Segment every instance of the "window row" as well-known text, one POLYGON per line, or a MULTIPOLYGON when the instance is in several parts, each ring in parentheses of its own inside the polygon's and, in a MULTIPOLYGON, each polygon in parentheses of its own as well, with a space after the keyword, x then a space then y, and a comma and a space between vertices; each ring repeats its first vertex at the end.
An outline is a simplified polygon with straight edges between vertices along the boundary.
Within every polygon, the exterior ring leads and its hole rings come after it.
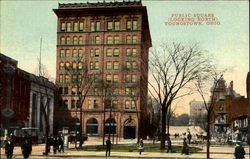
MULTIPOLYGON (((113 48, 109 48, 107 49, 106 50, 106 57, 119 57, 120 53, 120 50, 117 48, 111 49, 113 48)), ((127 48, 126 51, 126 56, 129 57, 136 57, 137 55, 137 49, 134 48, 130 49, 132 48, 127 48)), ((100 55, 100 49, 98 48, 96 49, 91 49, 90 52, 90 57, 99 57, 100 55)))
POLYGON ((74 70, 82 70, 83 68, 83 63, 81 62, 71 62, 73 63, 67 62, 60 62, 59 65, 59 70, 69 70, 67 71, 74 70))
POLYGON ((68 36, 66 37, 62 36, 61 38, 60 36, 60 44, 63 45, 73 45, 71 44, 76 45, 82 45, 83 43, 83 37, 79 36, 81 37, 77 37, 75 36, 71 39, 72 38, 68 36))
POLYGON ((82 21, 78 22, 61 22, 61 25, 60 30, 63 31, 70 32, 75 31, 73 32, 83 31, 84 29, 84 22, 82 21))
MULTIPOLYGON (((83 50, 82 49, 78 49, 77 51, 77 49, 73 49, 72 52, 72 56, 70 57, 75 58, 82 58, 83 54, 83 50)), ((70 50, 69 49, 63 50, 65 49, 61 49, 59 53, 59 57, 62 58, 66 58, 64 57, 69 58, 70 56, 70 50)))
MULTIPOLYGON (((110 44, 108 45, 115 44, 121 44, 121 38, 117 35, 113 36, 107 36, 106 40, 106 44, 110 44)), ((135 35, 127 35, 125 41, 126 44, 137 44, 138 40, 137 41, 137 36, 135 35)), ((101 44, 101 40, 100 36, 94 36, 96 37, 92 37, 91 44, 101 44)))
MULTIPOLYGON (((68 83, 72 82, 74 84, 81 83, 82 79, 82 76, 80 75, 73 75, 71 76, 67 74, 65 75, 59 75, 59 82, 62 83, 68 83), (71 78, 71 82, 70 80, 71 78)), ((64 94, 68 94, 68 90, 67 92, 64 92, 64 94)))

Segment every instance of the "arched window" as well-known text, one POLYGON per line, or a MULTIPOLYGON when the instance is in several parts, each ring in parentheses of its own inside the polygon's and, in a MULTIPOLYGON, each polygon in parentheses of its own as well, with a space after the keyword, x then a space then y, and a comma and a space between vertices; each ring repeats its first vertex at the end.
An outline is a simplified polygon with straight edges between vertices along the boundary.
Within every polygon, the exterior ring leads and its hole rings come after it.
POLYGON ((106 120, 105 125, 105 134, 111 135, 116 134, 116 123, 115 119, 111 118, 110 118, 106 120))
POLYGON ((60 62, 59 67, 60 70, 63 70, 64 68, 64 63, 62 62, 60 62))
POLYGON ((78 65, 78 69, 81 70, 83 66, 81 61, 80 63, 79 61, 78 65))
POLYGON ((59 56, 60 58, 64 58, 65 54, 65 50, 63 49, 61 49, 60 52, 59 56))
POLYGON ((60 41, 61 45, 65 45, 65 37, 61 37, 60 41))
POLYGON ((83 54, 83 53, 82 49, 79 49, 78 52, 78 58, 82 58, 83 54))
POLYGON ((108 36, 107 39, 107 44, 113 44, 113 40, 112 36, 108 36))
POLYGON ((67 37, 66 40, 66 44, 69 45, 70 45, 70 37, 67 37))
POLYGON ((80 35, 79 40, 79 44, 83 44, 83 39, 80 35))
POLYGON ((73 37, 73 43, 74 45, 78 45, 78 39, 75 35, 75 37, 73 37))
POLYGON ((86 127, 87 133, 87 135, 90 136, 94 136, 98 135, 98 121, 94 118, 92 118, 88 120, 86 125, 87 129, 86 127))

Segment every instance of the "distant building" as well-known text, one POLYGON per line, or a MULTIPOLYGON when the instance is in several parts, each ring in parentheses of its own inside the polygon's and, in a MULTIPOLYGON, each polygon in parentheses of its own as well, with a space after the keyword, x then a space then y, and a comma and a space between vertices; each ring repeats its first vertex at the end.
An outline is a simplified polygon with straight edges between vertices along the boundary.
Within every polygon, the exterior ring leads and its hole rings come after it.
POLYGON ((63 127, 69 127, 70 131, 74 133, 82 133, 87 135, 90 139, 100 139, 110 134, 119 140, 135 138, 145 136, 147 131, 147 100, 148 61, 148 52, 151 45, 151 40, 146 7, 142 5, 141 1, 106 2, 96 3, 83 3, 59 4, 58 9, 53 10, 57 16, 57 58, 56 65, 57 69, 56 78, 56 82, 61 92, 59 106, 56 111, 56 122, 60 131, 63 127), (77 104, 80 100, 77 96, 76 86, 82 76, 82 73, 85 68, 91 74, 96 74, 96 79, 88 93, 82 105, 77 104), (73 68, 72 72, 67 68, 73 68), (110 87, 103 88, 108 85, 110 87))
POLYGON ((42 137, 45 132, 44 124, 42 121, 43 119, 40 105, 42 100, 45 101, 49 100, 46 110, 50 119, 49 123, 50 125, 50 133, 54 132, 53 131, 54 103, 54 96, 56 88, 54 84, 43 77, 39 77, 20 69, 17 65, 18 63, 17 61, 0 53, 0 72, 1 76, 0 81, 0 93, 1 101, 0 99, 1 118, 0 122, 1 126, 1 135, 6 135, 8 130, 8 134, 13 133, 15 134, 15 131, 25 127, 32 127, 38 129, 37 133, 42 137))
POLYGON ((206 122, 205 118, 206 119, 207 112, 206 108, 204 104, 204 102, 200 101, 193 100, 189 102, 189 108, 190 106, 189 113, 190 116, 189 121, 189 125, 196 126, 204 124, 206 122))
POLYGON ((241 135, 240 140, 242 140, 246 141, 247 131, 248 119, 250 114, 249 113, 249 104, 248 99, 247 99, 234 91, 233 86, 233 81, 230 82, 229 86, 226 86, 225 80, 222 78, 219 82, 217 88, 213 89, 215 94, 216 99, 214 97, 215 102, 211 116, 212 127, 213 129, 212 130, 214 135, 219 134, 222 132, 230 132, 234 134, 237 133, 241 135))

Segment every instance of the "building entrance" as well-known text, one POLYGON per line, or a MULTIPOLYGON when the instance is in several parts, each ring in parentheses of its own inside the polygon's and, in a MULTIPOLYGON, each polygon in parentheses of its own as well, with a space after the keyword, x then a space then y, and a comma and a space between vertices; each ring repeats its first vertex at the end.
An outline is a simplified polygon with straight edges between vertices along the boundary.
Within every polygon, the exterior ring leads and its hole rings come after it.
POLYGON ((135 137, 136 127, 134 126, 125 126, 124 129, 124 139, 135 139, 136 135, 135 137))

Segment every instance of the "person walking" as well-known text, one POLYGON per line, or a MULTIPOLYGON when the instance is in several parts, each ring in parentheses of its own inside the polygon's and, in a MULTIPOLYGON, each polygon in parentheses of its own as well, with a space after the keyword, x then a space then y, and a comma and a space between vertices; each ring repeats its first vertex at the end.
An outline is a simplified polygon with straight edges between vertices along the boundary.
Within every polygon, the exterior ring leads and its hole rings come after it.
POLYGON ((32 145, 31 141, 29 141, 27 137, 25 137, 21 145, 22 152, 24 159, 28 159, 32 151, 32 145))
POLYGON ((58 140, 59 146, 59 152, 64 152, 64 143, 62 135, 61 137, 60 135, 58 140))
POLYGON ((190 132, 189 132, 187 136, 188 140, 189 145, 191 142, 192 136, 190 132))
POLYGON ((55 155, 58 149, 58 138, 55 136, 53 140, 53 151, 55 155))
POLYGON ((7 138, 5 142, 5 153, 7 157, 7 159, 12 159, 14 146, 12 139, 7 138))
POLYGON ((183 144, 182 154, 189 155, 189 149, 186 141, 186 137, 185 139, 184 137, 183 144))
POLYGON ((236 159, 244 159, 245 151, 241 143, 237 143, 235 149, 234 155, 236 159))
POLYGON ((139 150, 139 154, 141 155, 141 154, 144 150, 144 145, 142 137, 139 142, 139 148, 138 146, 139 150))
POLYGON ((106 156, 110 156, 111 150, 111 144, 112 146, 110 139, 110 137, 108 137, 108 139, 106 141, 106 156))
POLYGON ((167 138, 168 147, 167 148, 167 153, 171 152, 170 153, 173 151, 172 150, 172 146, 170 138, 167 138))

